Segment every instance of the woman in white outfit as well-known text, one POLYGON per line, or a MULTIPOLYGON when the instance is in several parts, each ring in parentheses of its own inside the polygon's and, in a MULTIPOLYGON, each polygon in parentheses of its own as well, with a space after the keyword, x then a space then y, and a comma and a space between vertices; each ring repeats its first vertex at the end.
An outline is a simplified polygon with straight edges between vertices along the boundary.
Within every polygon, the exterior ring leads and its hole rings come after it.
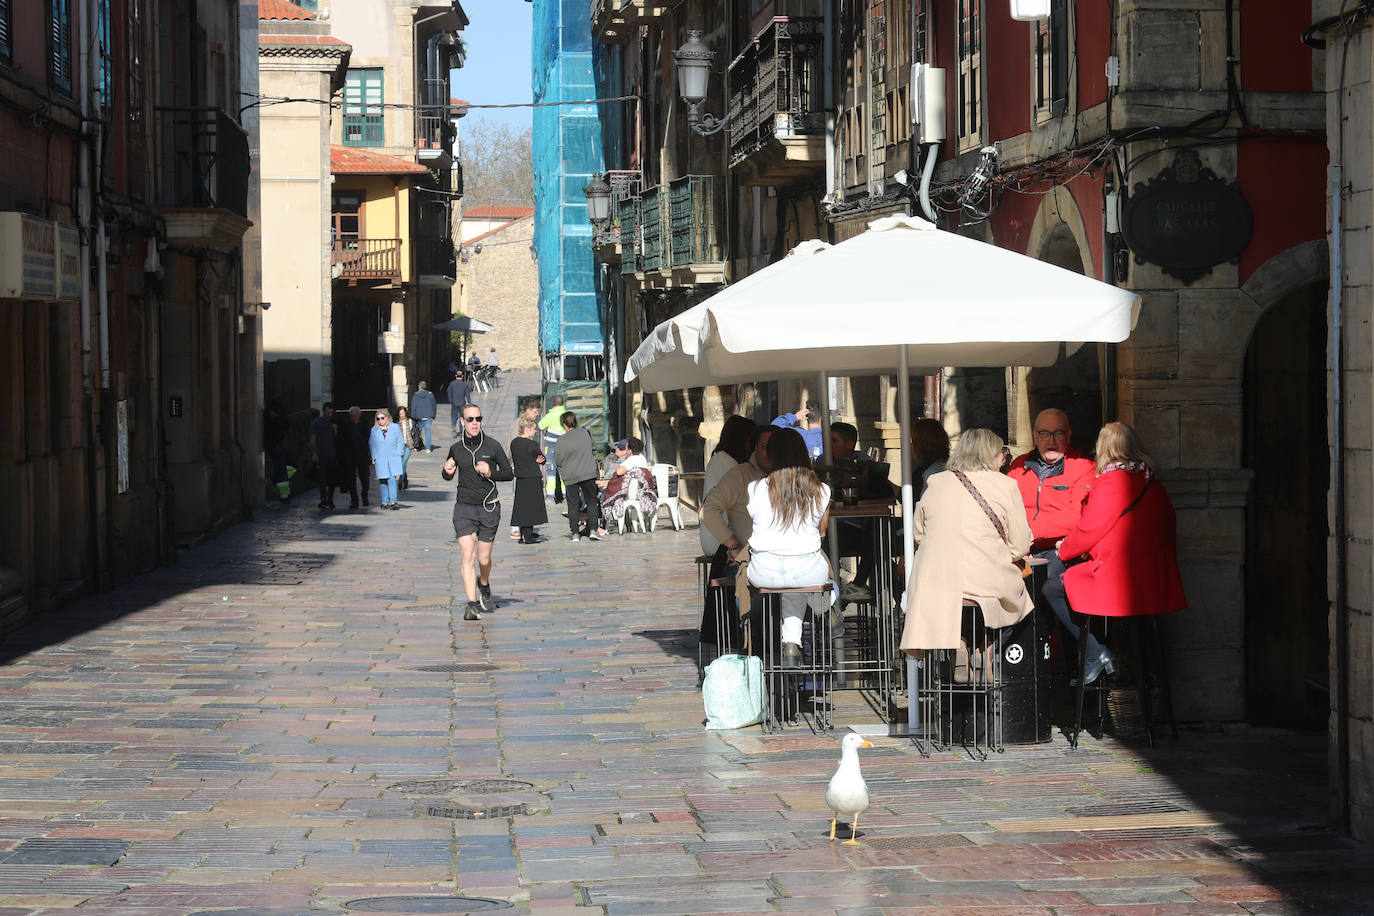
MULTIPOLYGON (((831 489, 815 475, 804 439, 796 430, 786 429, 773 434, 766 447, 772 470, 767 477, 749 484, 748 510, 754 527, 749 541, 750 559, 747 576, 753 586, 767 588, 788 588, 819 585, 831 580, 829 565, 820 545, 827 526, 831 489)), ((782 656, 783 666, 797 666, 801 657, 802 624, 808 602, 807 594, 783 594, 780 601, 782 656)), ((834 601, 833 590, 822 599, 826 607, 834 601)))

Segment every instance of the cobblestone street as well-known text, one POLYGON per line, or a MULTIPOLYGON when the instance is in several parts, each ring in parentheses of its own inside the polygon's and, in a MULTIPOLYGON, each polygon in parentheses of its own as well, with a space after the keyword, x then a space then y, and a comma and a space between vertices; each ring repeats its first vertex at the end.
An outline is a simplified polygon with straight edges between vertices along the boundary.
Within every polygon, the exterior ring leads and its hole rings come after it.
MULTIPOLYGON (((525 547, 498 533, 492 585, 500 609, 467 623, 450 516, 454 490, 438 476, 449 434, 441 409, 434 454, 413 457, 400 512, 367 510, 319 512, 309 491, 180 555, 177 564, 62 609, 0 642, 0 916, 39 913, 274 916, 471 912, 501 900, 507 913, 885 913, 956 909, 979 914, 1094 914, 1365 913, 1374 911, 1374 851, 1346 838, 1328 818, 1326 737, 1256 729, 1188 729, 1153 748, 1088 737, 1073 751, 1063 738, 974 761, 961 752, 922 757, 909 740, 880 737, 861 756, 873 799, 856 848, 830 841, 824 794, 844 734, 705 732, 696 669, 696 529, 569 543, 564 518, 550 505, 549 541, 525 547)), ((537 390, 529 373, 508 375, 501 388, 479 395, 489 432, 508 443, 516 396, 537 390)))

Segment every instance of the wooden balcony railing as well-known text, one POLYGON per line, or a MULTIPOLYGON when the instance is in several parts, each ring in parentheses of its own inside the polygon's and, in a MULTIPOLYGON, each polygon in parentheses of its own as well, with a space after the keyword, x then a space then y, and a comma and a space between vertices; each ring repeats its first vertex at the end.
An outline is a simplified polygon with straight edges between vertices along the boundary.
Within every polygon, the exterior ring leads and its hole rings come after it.
POLYGON ((332 254, 332 264, 341 269, 338 279, 355 280, 362 279, 399 281, 401 277, 401 239, 359 238, 335 239, 332 254))

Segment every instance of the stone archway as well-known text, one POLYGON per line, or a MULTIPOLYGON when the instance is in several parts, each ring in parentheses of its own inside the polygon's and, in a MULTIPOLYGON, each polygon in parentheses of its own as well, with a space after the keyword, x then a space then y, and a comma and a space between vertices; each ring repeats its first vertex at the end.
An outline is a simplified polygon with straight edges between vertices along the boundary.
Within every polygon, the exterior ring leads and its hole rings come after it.
MULTIPOLYGON (((1038 412, 1048 407, 1060 408, 1068 414, 1073 431, 1073 445, 1085 454, 1090 453, 1102 422, 1103 382, 1100 371, 1099 347, 1088 343, 1069 356, 1063 356, 1052 366, 1014 369, 1014 438, 1025 448, 1032 447, 1031 423, 1038 412)), ((1038 259, 1086 276, 1093 276, 1093 263, 1085 224, 1077 203, 1067 188, 1059 187, 1042 199, 1029 234, 1027 253, 1038 259)))
POLYGON ((1327 287, 1325 244, 1312 241, 1280 254, 1262 267, 1243 288, 1258 307, 1245 351, 1242 379, 1242 464, 1254 474, 1246 509, 1244 602, 1245 660, 1245 717, 1254 724, 1322 728, 1330 711, 1328 602, 1326 571, 1329 458, 1327 439, 1327 287))

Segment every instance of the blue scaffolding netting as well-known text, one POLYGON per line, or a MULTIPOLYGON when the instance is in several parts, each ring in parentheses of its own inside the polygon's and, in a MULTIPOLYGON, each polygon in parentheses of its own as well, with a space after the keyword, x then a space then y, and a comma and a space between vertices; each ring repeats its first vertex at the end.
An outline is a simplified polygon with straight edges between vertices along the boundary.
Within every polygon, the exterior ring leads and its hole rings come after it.
MULTIPOLYGON (((592 234, 583 189, 593 174, 603 171, 600 118, 597 104, 536 106, 533 118, 533 151, 535 159, 535 245, 539 278, 540 347, 547 359, 576 355, 604 355, 606 336, 605 319, 598 304, 592 234)), ((538 103, 597 99, 593 68, 593 50, 589 0, 533 0, 532 71, 533 100, 538 103)))

